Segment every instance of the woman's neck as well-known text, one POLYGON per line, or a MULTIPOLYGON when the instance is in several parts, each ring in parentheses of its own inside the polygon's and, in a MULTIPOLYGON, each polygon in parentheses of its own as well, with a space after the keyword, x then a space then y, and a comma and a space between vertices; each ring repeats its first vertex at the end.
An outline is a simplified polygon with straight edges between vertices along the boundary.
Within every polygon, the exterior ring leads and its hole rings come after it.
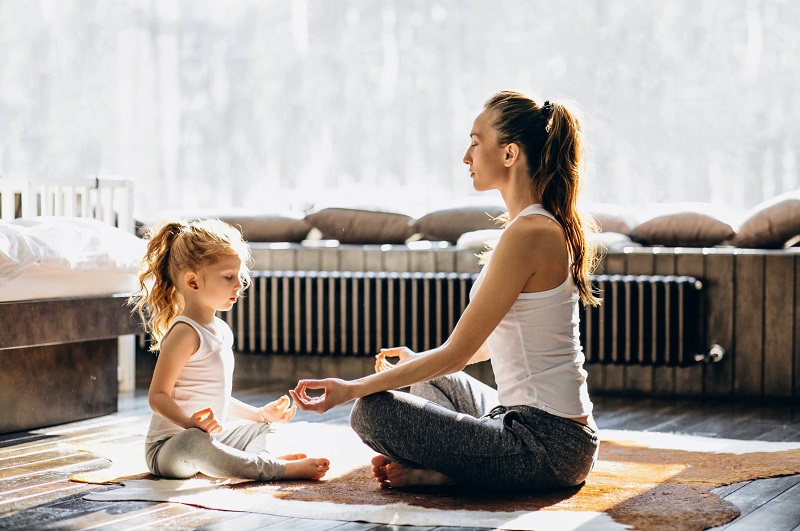
POLYGON ((504 182, 505 186, 499 189, 501 195, 508 211, 509 215, 509 219, 514 219, 521 212, 530 205, 540 203, 541 199, 532 191, 531 181, 526 168, 519 166, 515 166, 509 170, 508 179, 504 182))
POLYGON ((541 200, 534 196, 534 194, 528 189, 523 189, 521 190, 515 189, 509 190, 501 190, 500 192, 509 214, 509 219, 513 220, 516 217, 526 208, 531 205, 541 203, 541 200))

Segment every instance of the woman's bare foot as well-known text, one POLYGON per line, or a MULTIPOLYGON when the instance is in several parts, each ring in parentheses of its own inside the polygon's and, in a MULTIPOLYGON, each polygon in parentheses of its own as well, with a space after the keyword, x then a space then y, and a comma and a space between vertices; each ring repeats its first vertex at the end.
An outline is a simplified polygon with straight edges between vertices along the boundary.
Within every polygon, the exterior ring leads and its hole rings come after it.
POLYGON ((289 456, 284 456, 279 459, 284 461, 284 479, 306 479, 319 480, 326 474, 329 469, 330 463, 328 459, 324 458, 308 458, 303 454, 292 454, 289 456), (295 456, 295 460, 290 458, 295 456))
POLYGON ((450 485, 457 483, 451 478, 438 472, 431 470, 414 468, 394 462, 385 456, 381 455, 377 455, 371 460, 373 467, 373 473, 381 489, 390 488, 398 488, 423 485, 430 486, 450 485))

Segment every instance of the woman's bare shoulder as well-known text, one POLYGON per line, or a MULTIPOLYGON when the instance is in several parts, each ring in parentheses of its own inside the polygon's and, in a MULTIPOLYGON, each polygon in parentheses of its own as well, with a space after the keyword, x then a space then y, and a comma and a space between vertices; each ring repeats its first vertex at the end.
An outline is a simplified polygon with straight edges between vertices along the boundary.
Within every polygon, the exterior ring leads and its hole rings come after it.
POLYGON ((564 241, 564 234, 560 225, 550 218, 542 215, 529 215, 519 217, 504 230, 503 236, 508 241, 524 243, 527 245, 537 245, 551 243, 560 243, 564 241))

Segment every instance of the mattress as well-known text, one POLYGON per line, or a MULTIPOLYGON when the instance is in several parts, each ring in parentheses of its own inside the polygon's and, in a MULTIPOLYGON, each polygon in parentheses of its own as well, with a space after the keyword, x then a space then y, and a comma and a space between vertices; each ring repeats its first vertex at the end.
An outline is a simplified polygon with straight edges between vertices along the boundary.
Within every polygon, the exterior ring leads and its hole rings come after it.
POLYGON ((134 235, 94 219, 52 216, 13 220, 9 222, 0 222, 0 302, 41 299, 94 297, 134 292, 138 287, 137 268, 147 244, 134 235))

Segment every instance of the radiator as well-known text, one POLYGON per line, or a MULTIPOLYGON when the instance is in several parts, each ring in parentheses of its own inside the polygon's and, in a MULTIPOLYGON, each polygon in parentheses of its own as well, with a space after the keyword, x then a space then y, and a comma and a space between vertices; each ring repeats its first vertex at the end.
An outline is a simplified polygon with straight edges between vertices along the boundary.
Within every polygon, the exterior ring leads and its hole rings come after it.
MULTIPOLYGON (((246 352, 371 356, 383 347, 405 345, 416 351, 432 348, 444 342, 467 305, 469 292, 476 275, 451 273, 328 272, 310 271, 255 271, 245 296, 224 317, 235 333, 237 351, 246 352)), ((702 352, 702 284, 696 278, 681 276, 616 276, 595 275, 591 278, 605 300, 598 308, 581 309, 581 337, 587 363, 663 365, 680 366, 695 363, 695 355, 702 352)))

